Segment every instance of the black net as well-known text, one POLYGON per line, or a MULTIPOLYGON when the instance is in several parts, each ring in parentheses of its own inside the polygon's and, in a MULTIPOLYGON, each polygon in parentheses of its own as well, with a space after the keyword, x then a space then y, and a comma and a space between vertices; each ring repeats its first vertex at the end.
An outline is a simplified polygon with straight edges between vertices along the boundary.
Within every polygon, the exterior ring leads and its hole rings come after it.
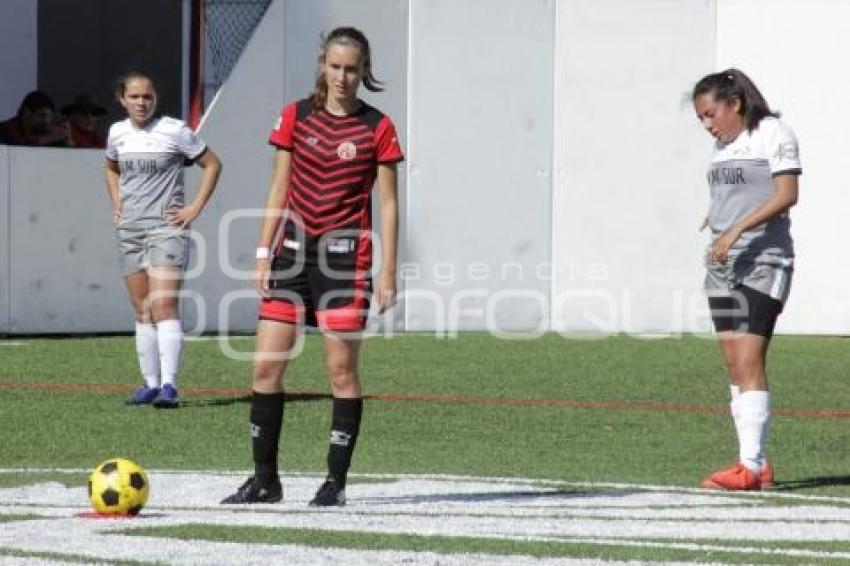
POLYGON ((271 3, 271 0, 205 0, 204 5, 206 62, 205 85, 208 96, 213 95, 226 80, 235 66, 245 46, 271 3))

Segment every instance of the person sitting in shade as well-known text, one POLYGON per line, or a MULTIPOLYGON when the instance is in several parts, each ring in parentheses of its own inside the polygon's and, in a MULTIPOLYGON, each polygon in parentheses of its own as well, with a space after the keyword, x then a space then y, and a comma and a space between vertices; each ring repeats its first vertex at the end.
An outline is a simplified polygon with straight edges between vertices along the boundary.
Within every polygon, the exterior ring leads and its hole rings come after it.
POLYGON ((62 107, 62 113, 69 125, 71 146, 85 148, 106 148, 106 138, 101 132, 99 126, 99 119, 107 113, 106 109, 93 102, 89 96, 84 94, 78 94, 71 103, 62 107))
POLYGON ((47 94, 37 89, 27 94, 22 101, 16 116, 0 123, 0 144, 26 146, 39 146, 62 147, 70 145, 68 130, 56 120, 54 102, 47 94))

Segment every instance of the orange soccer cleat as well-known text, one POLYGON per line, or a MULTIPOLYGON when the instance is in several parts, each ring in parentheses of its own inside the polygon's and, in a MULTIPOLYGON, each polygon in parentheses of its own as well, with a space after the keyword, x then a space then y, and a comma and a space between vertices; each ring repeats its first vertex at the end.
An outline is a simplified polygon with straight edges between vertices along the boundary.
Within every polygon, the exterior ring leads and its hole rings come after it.
POLYGON ((759 476, 748 469, 740 463, 736 463, 732 467, 715 472, 702 482, 701 487, 708 489, 743 491, 756 491, 761 489, 761 481, 759 476))

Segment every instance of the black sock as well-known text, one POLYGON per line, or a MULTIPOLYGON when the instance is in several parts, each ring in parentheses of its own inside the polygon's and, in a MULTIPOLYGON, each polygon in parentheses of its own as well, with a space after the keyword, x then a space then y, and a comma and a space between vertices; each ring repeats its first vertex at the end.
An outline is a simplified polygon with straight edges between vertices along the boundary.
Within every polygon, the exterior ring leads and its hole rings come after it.
POLYGON ((329 449, 327 458, 328 470, 328 477, 334 479, 341 489, 345 487, 347 473, 349 469, 359 430, 363 406, 363 398, 333 398, 332 421, 329 449))
POLYGON ((281 433, 284 407, 284 393, 265 394, 254 391, 252 397, 250 415, 250 431, 252 439, 252 449, 255 466, 255 474, 261 483, 266 483, 277 480, 278 476, 277 464, 278 454, 278 446, 281 433))

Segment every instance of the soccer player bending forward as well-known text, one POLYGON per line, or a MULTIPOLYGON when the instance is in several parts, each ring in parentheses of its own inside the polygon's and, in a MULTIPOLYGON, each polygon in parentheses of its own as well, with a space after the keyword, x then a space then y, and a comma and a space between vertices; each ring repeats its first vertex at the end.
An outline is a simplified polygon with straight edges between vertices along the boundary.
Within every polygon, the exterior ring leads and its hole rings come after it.
POLYGON ((127 118, 112 125, 109 131, 106 152, 106 185, 112 205, 121 267, 135 316, 135 340, 139 363, 144 382, 130 397, 128 404, 173 408, 180 405, 177 380, 182 354, 183 334, 178 307, 178 295, 188 258, 188 230, 192 221, 198 217, 215 189, 221 169, 221 162, 214 152, 180 120, 156 114, 157 94, 153 79, 144 72, 131 72, 119 78, 115 97, 127 112, 127 118), (196 196, 191 203, 185 205, 183 169, 186 163, 196 163, 204 170, 196 196))
POLYGON ((357 439, 363 407, 357 357, 371 297, 371 192, 377 178, 382 242, 382 262, 374 297, 381 313, 393 303, 396 287, 396 248, 398 225, 396 164, 404 158, 391 119, 356 97, 361 81, 369 91, 381 90, 372 72, 368 40, 357 28, 336 28, 323 40, 315 89, 309 98, 285 105, 269 140, 277 152, 256 254, 256 285, 262 297, 257 328, 250 421, 255 474, 221 503, 269 503, 281 500, 282 492, 277 463, 284 408, 283 376, 298 335, 304 324, 317 327, 323 333, 326 361, 333 398, 327 477, 309 504, 313 506, 344 506, 346 478, 357 439))
POLYGON ((739 442, 739 459, 732 467, 712 473, 701 485, 706 488, 732 490, 758 490, 773 485, 773 470, 765 456, 765 442, 770 414, 768 385, 765 371, 767 351, 777 319, 789 294, 794 257, 790 226, 789 209, 797 202, 800 165, 796 136, 778 117, 749 78, 736 68, 705 76, 695 85, 692 98, 697 116, 705 128, 716 140, 707 176, 710 190, 709 212, 705 222, 713 234, 707 253, 705 287, 714 325, 727 371, 731 393, 731 411, 739 442))

